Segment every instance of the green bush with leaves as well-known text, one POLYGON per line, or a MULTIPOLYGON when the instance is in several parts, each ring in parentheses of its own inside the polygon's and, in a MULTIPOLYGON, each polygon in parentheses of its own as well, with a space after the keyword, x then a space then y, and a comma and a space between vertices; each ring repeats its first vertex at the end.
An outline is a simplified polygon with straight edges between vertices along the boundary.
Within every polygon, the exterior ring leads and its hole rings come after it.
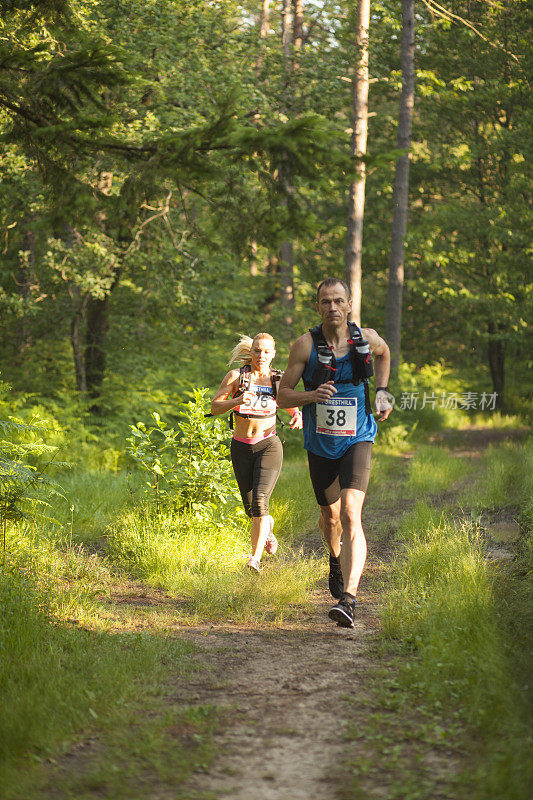
POLYGON ((62 496, 55 482, 46 475, 45 471, 59 448, 46 444, 42 439, 46 422, 37 416, 27 423, 13 417, 0 419, 0 523, 3 534, 3 548, 5 553, 6 523, 18 521, 24 518, 28 512, 36 513, 39 507, 48 506, 46 498, 52 495, 62 496))
POLYGON ((227 440, 228 436, 225 421, 221 419, 206 417, 208 389, 194 389, 193 400, 181 404, 177 414, 180 423, 174 428, 168 426, 157 412, 152 412, 153 423, 148 425, 142 422, 131 426, 131 435, 127 440, 127 452, 141 468, 151 475, 147 486, 157 506, 170 505, 178 511, 187 511, 203 516, 211 516, 216 509, 239 496, 228 456, 227 440))

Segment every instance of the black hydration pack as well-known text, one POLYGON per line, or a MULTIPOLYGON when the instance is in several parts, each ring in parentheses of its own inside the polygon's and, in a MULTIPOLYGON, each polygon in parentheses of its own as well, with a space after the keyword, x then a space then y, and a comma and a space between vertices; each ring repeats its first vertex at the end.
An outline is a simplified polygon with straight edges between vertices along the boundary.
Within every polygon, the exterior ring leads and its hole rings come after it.
POLYGON ((311 334, 317 356, 317 360, 311 381, 304 381, 306 390, 311 390, 328 381, 333 381, 337 383, 352 383, 357 386, 362 382, 364 383, 365 405, 365 412, 370 415, 371 409, 368 380, 374 374, 372 358, 368 342, 363 338, 361 330, 355 323, 348 321, 348 325, 350 333, 350 358, 352 370, 352 380, 336 380, 335 374, 337 370, 335 357, 323 334, 322 325, 318 325, 309 330, 311 334))

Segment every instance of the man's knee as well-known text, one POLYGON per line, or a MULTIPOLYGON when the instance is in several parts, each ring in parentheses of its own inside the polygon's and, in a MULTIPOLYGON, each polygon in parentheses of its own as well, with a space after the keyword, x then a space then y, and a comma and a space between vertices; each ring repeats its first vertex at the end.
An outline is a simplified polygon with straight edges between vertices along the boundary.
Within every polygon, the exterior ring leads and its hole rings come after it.
POLYGON ((349 490, 342 498, 340 513, 341 523, 344 529, 354 528, 359 526, 361 522, 361 513, 364 500, 364 493, 358 490, 349 490))

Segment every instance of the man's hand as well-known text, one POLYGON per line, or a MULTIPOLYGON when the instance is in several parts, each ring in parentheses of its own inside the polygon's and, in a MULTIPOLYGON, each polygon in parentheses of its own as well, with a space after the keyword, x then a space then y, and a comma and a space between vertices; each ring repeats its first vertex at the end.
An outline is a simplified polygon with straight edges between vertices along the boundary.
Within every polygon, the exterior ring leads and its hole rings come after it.
POLYGON ((387 391, 381 389, 376 392, 375 405, 378 421, 383 421, 387 419, 393 410, 393 405, 391 401, 392 397, 387 391))
POLYGON ((322 384, 314 391, 315 397, 315 402, 324 402, 338 392, 334 385, 334 381, 329 381, 322 384))

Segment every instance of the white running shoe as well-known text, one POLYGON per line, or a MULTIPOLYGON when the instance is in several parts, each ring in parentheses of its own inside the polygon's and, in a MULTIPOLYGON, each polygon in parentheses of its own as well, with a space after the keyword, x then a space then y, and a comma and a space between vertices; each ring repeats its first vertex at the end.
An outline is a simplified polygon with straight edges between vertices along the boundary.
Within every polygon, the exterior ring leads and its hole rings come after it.
POLYGON ((265 544, 265 552, 272 555, 277 551, 278 543, 277 539, 273 533, 274 522, 273 518, 270 514, 268 517, 270 526, 269 530, 265 544))
POLYGON ((247 567, 258 573, 259 573, 261 568, 259 560, 251 555, 250 555, 246 564, 247 567))

